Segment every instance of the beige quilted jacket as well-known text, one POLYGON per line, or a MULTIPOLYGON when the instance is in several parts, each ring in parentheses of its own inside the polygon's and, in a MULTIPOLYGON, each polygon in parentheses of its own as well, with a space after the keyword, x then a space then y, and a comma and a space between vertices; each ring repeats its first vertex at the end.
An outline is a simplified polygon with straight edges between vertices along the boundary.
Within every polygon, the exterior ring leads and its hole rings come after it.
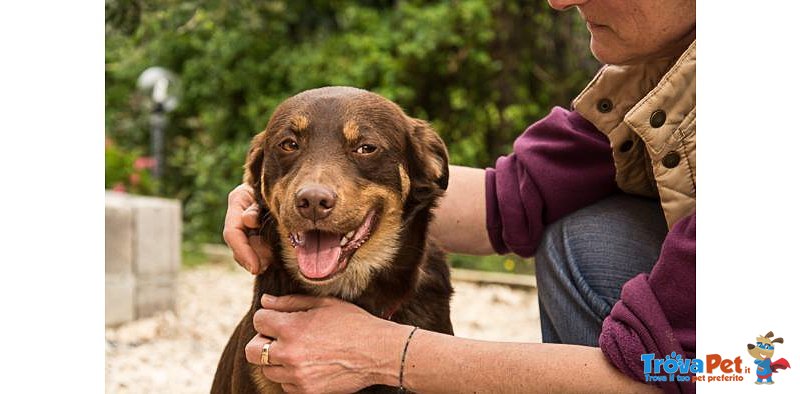
POLYGON ((659 198, 669 227, 695 210, 696 190, 696 175, 695 90, 696 42, 692 44, 678 59, 667 59, 646 64, 621 66, 611 65, 604 66, 593 80, 573 102, 573 108, 608 136, 612 148, 616 171, 616 183, 625 192, 655 198, 659 198))

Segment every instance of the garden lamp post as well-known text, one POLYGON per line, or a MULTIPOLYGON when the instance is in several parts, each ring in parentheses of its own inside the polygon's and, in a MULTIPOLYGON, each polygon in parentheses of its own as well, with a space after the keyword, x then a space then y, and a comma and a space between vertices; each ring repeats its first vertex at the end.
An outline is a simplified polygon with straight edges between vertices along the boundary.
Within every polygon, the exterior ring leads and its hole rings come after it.
POLYGON ((151 153, 154 160, 153 175, 158 184, 163 173, 164 163, 164 134, 168 121, 167 114, 176 108, 178 104, 178 79, 172 72, 161 67, 150 67, 140 74, 137 81, 137 88, 148 97, 151 104, 150 120, 151 146, 151 153))

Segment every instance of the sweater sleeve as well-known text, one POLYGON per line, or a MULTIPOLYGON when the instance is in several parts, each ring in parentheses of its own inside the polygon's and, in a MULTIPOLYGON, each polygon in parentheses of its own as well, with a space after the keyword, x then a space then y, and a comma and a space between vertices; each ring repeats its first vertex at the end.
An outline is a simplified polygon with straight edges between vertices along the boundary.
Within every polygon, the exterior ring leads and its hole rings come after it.
POLYGON ((545 226, 576 210, 599 200, 615 191, 614 168, 610 145, 607 137, 577 113, 556 106, 548 116, 532 125, 515 141, 512 154, 499 158, 494 169, 487 169, 485 178, 486 196, 487 229, 491 243, 495 251, 502 254, 512 252, 527 258, 534 254, 545 226))
MULTIPOLYGON (((628 281, 622 288, 621 297, 603 323, 599 344, 607 359, 625 374, 637 380, 644 381, 642 354, 654 353, 656 358, 662 358, 674 351, 686 358, 695 358, 696 302, 695 298, 696 282, 695 223, 697 218, 694 213, 675 224, 663 243, 660 257, 650 274, 641 274, 628 281)), ((668 392, 694 392, 694 382, 663 382, 661 388, 668 392)))

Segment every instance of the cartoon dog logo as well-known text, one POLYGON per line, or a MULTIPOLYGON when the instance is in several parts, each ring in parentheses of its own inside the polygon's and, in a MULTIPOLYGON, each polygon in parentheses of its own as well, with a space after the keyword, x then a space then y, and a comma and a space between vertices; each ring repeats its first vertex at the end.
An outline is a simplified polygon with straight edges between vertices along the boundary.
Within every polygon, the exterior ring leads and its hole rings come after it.
POLYGON ((757 345, 747 344, 748 352, 751 356, 755 358, 754 362, 757 366, 756 374, 758 379, 755 384, 773 384, 772 373, 778 373, 778 369, 783 369, 790 368, 789 362, 783 358, 773 361, 771 359, 774 353, 774 344, 779 343, 783 344, 783 338, 780 337, 771 339, 774 335, 772 330, 765 335, 756 337, 757 345))

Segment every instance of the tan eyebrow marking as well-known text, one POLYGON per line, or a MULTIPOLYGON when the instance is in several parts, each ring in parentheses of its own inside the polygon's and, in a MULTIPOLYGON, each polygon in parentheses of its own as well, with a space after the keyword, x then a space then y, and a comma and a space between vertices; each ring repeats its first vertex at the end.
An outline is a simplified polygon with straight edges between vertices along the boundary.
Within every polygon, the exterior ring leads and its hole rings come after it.
POLYGON ((305 130, 308 126, 309 124, 309 120, 306 116, 302 115, 294 115, 290 120, 291 123, 293 127, 296 131, 301 131, 305 130))
POLYGON ((345 124, 343 129, 343 133, 345 137, 348 141, 352 142, 357 140, 359 136, 359 132, 357 123, 352 120, 348 120, 345 124))

